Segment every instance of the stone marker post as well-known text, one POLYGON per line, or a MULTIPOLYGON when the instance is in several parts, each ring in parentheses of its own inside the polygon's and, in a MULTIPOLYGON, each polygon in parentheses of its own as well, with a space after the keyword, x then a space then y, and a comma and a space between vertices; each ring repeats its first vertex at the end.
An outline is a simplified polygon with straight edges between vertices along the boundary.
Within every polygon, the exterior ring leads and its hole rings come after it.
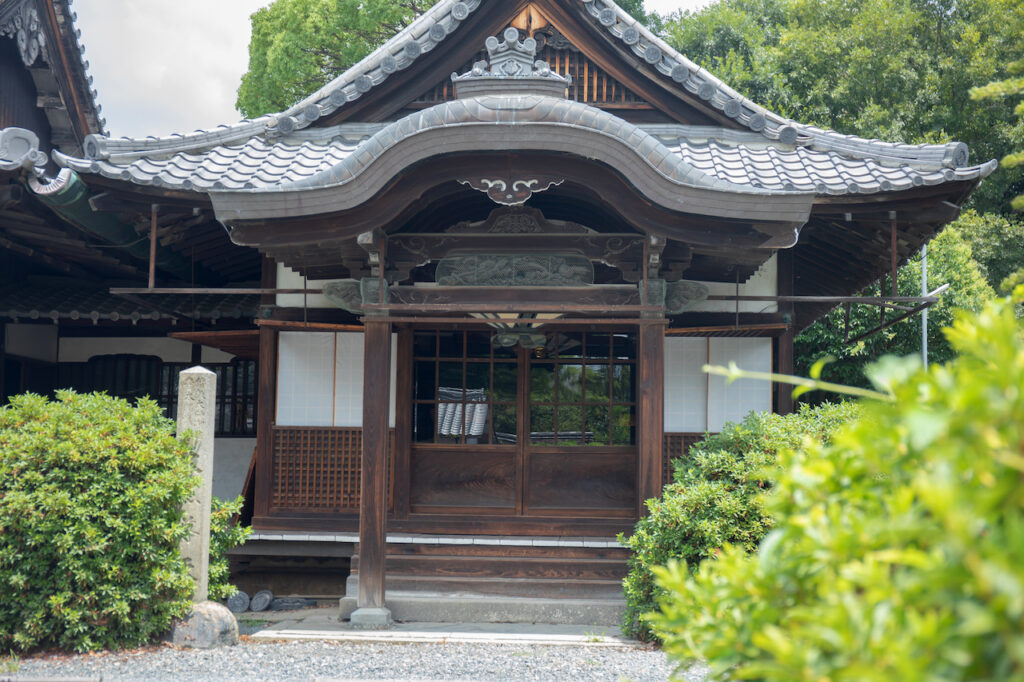
POLYGON ((216 374, 202 367, 197 366, 181 372, 179 376, 177 430, 178 438, 188 431, 193 433, 192 445, 197 470, 202 482, 194 495, 185 505, 184 509, 191 528, 191 534, 181 544, 181 553, 190 566, 190 571, 196 585, 193 603, 206 601, 208 593, 208 573, 214 442, 214 427, 216 395, 216 374))

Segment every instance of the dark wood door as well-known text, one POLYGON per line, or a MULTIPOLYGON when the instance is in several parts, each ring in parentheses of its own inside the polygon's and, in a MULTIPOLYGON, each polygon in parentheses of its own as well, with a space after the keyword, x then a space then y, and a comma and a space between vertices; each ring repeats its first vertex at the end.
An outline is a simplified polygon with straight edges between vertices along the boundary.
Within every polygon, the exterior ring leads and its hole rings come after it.
POLYGON ((412 369, 414 377, 413 433, 409 469, 409 497, 411 513, 552 517, 565 516, 603 518, 633 517, 636 505, 635 335, 626 333, 598 332, 552 332, 527 339, 503 339, 491 332, 437 330, 415 332, 412 369))

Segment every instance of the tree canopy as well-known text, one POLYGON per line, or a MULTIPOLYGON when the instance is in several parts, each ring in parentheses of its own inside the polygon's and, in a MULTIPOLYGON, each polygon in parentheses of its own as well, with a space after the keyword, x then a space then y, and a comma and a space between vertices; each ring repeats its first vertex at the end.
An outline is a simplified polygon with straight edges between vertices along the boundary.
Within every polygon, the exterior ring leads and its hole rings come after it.
MULTIPOLYGON (((696 13, 676 13, 661 27, 668 42, 752 100, 795 120, 869 138, 912 143, 965 141, 978 162, 1000 157, 1024 145, 1024 123, 1014 117, 1010 108, 997 101, 969 99, 969 89, 1009 76, 1008 65, 1020 59, 1020 37, 1024 32, 1024 4, 1015 0, 722 0, 696 13)), ((990 177, 974 196, 973 204, 982 210, 1008 211, 1008 198, 1024 190, 1024 175, 1019 167, 990 177)))

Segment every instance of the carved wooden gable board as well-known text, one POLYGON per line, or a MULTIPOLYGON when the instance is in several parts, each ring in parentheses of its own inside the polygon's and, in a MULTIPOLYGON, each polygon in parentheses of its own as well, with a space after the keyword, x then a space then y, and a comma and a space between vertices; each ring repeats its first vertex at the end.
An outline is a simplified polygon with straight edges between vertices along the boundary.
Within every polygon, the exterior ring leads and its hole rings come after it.
POLYGON ((736 122, 653 70, 627 50, 629 46, 612 37, 588 15, 577 0, 532 0, 528 2, 485 2, 461 27, 407 70, 393 75, 386 86, 376 88, 360 99, 319 120, 315 125, 331 125, 342 122, 394 120, 412 111, 426 108, 456 98, 451 75, 469 72, 476 62, 488 58, 482 44, 489 35, 501 35, 509 26, 518 29, 522 39, 532 36, 538 43, 537 58, 546 61, 557 74, 571 76, 572 84, 567 93, 568 98, 607 110, 633 122, 664 122, 719 126, 742 129, 736 122), (432 84, 424 89, 423 82, 432 84))

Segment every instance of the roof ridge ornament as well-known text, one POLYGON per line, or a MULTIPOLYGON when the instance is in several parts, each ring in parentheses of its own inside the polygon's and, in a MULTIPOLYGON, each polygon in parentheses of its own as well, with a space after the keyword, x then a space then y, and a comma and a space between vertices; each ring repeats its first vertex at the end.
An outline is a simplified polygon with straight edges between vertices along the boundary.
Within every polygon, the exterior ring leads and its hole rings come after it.
POLYGON ((470 71, 461 75, 453 72, 451 78, 455 85, 457 98, 469 98, 484 95, 501 95, 526 92, 536 94, 565 98, 567 89, 572 81, 571 76, 563 76, 553 71, 546 61, 536 59, 537 41, 531 37, 520 42, 518 29, 509 26, 503 33, 504 42, 493 36, 488 37, 485 44, 490 60, 476 62, 470 71))

